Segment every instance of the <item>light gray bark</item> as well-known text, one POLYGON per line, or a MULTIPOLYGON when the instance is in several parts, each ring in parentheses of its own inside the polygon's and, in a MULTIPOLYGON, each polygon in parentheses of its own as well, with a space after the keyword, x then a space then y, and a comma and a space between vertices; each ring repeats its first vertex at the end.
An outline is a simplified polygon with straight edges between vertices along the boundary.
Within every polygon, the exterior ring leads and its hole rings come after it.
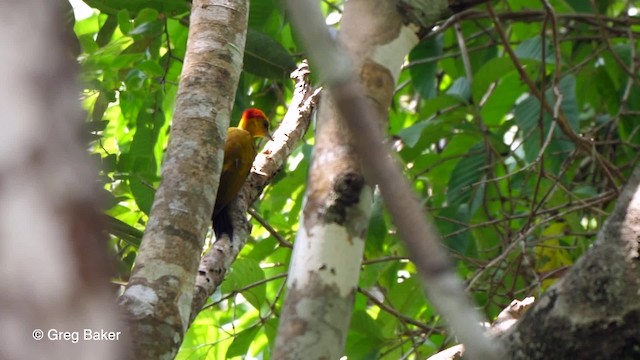
POLYGON ((232 106, 242 65, 248 17, 248 0, 197 0, 192 3, 187 50, 181 76, 172 125, 171 136, 162 167, 162 181, 156 193, 148 222, 136 260, 134 269, 120 303, 126 314, 134 344, 135 359, 168 359, 174 357, 181 343, 190 321, 194 284, 205 236, 210 225, 222 164, 224 145, 232 106))

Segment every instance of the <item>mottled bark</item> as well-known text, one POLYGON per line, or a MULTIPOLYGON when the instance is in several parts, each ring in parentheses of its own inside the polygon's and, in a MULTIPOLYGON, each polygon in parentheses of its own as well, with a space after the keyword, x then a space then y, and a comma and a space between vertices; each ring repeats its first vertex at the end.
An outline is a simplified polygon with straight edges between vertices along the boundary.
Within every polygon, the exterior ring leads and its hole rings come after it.
POLYGON ((162 170, 162 181, 157 191, 132 275, 120 302, 127 315, 132 334, 136 358, 172 358, 178 350, 190 320, 194 283, 206 232, 209 227, 223 159, 223 149, 231 111, 242 64, 248 17, 248 0, 195 0, 192 7, 187 49, 177 96, 170 139, 162 170))
POLYGON ((78 99, 77 69, 71 50, 71 38, 65 36, 61 1, 24 0, 3 3, 0 20, 0 116, 3 125, 0 134, 0 264, 0 310, 0 359, 112 359, 121 358, 129 340, 118 320, 113 290, 109 288, 110 267, 100 208, 97 168, 89 159, 86 149, 87 139, 80 137, 84 132, 83 116, 78 99), (94 341, 85 337, 85 330, 91 335, 96 331, 114 332, 114 341, 94 341))
POLYGON ((570 272, 547 291, 504 339, 511 359, 625 359, 640 358, 640 187, 640 168, 637 168, 622 193, 613 212, 599 233, 593 247, 571 268, 570 272))

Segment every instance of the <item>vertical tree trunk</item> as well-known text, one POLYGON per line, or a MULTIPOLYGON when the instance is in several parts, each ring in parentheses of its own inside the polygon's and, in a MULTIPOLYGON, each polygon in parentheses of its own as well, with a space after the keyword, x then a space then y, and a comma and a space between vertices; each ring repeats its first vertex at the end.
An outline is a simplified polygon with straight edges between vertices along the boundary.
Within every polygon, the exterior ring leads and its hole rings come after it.
POLYGON ((132 275, 120 302, 127 315, 132 333, 136 358, 172 358, 178 350, 189 323, 196 274, 206 232, 209 226, 222 164, 224 144, 234 97, 242 65, 248 17, 248 0, 221 1, 217 0, 198 0, 193 2, 190 20, 189 39, 176 102, 171 137, 163 164, 161 185, 156 193, 151 213, 132 275))
POLYGON ((83 132, 83 115, 78 102, 79 91, 70 40, 63 31, 62 1, 25 0, 4 2, 0 17, 0 112, 3 127, 0 133, 0 264, 0 310, 0 359, 113 359, 122 357, 121 351, 127 348, 127 338, 117 317, 113 289, 108 288, 109 270, 105 235, 103 231, 98 196, 97 168, 89 160, 86 151, 86 139, 79 137, 83 132), (113 332, 114 341, 93 341, 95 331, 113 332))
MULTIPOLYGON (((321 101, 317 124, 316 141, 300 229, 297 235, 288 280, 288 293, 281 316, 274 357, 280 359, 336 359, 342 356, 351 315, 372 201, 372 187, 367 184, 349 131, 338 115, 331 97, 324 97, 321 101)), ((400 67, 406 54, 418 41, 418 37, 404 26, 392 0, 350 0, 345 6, 339 40, 351 56, 366 92, 373 106, 382 119, 386 119, 400 67)))

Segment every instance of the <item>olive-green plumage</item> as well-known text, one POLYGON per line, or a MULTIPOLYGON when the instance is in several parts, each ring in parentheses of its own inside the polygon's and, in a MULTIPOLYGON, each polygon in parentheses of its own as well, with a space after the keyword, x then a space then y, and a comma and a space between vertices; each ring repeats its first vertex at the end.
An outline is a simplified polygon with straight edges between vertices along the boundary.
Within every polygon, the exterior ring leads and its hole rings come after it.
POLYGON ((228 221, 220 218, 225 216, 224 211, 225 207, 233 200, 246 180, 251 169, 252 165, 257 153, 257 150, 254 138, 266 137, 271 138, 269 131, 269 121, 266 115, 259 109, 251 108, 244 111, 238 127, 229 127, 224 150, 224 158, 221 176, 212 218, 216 234, 219 234, 224 230, 219 228, 228 221))

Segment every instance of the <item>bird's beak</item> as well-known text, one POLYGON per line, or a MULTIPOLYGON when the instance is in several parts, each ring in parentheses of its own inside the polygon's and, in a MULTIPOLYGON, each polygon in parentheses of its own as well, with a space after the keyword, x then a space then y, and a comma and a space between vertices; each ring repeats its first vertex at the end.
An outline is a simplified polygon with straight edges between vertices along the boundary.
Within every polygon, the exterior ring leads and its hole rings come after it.
POLYGON ((273 141, 274 139, 272 135, 269 131, 267 131, 266 136, 269 140, 273 141))

